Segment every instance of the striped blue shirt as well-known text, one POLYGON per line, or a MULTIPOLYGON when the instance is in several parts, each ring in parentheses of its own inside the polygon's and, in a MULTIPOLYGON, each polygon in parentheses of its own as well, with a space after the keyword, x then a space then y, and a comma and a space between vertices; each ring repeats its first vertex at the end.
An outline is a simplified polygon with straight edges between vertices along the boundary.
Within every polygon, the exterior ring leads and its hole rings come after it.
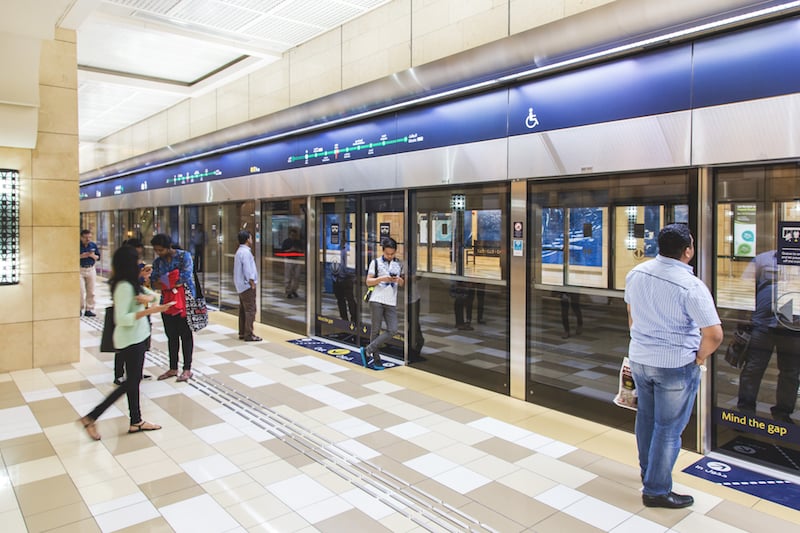
POLYGON ((632 320, 629 360, 645 365, 663 368, 677 368, 694 362, 701 340, 700 329, 721 323, 712 297, 706 285, 693 274, 692 267, 678 260, 658 255, 655 259, 639 265, 629 272, 626 278, 625 301, 630 307, 632 320))

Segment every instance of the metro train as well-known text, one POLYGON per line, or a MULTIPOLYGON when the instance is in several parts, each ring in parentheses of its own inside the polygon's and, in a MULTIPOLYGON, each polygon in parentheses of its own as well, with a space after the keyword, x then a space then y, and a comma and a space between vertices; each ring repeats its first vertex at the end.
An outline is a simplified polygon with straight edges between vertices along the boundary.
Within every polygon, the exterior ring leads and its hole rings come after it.
MULTIPOLYGON (((101 267, 108 271, 111 252, 126 238, 165 233, 191 252, 209 304, 224 312, 237 313, 238 301, 231 279, 238 230, 252 231, 260 274, 259 321, 305 336, 317 336, 353 349, 369 343, 370 325, 363 298, 367 264, 379 254, 381 237, 395 238, 407 281, 399 306, 402 326, 383 357, 472 385, 608 425, 633 430, 633 414, 613 405, 621 361, 627 351, 628 327, 623 295, 625 276, 633 266, 656 256, 655 236, 665 223, 686 222, 696 236, 695 272, 713 291, 728 339, 753 310, 755 287, 744 273, 757 253, 782 248, 782 232, 800 221, 800 17, 793 13, 730 22, 613 47, 604 55, 594 49, 574 50, 545 64, 510 73, 504 68, 425 95, 406 94, 388 104, 357 107, 328 121, 319 101, 304 109, 316 115, 292 128, 279 117, 257 123, 265 130, 229 139, 171 160, 159 152, 82 176, 81 226, 93 230, 104 253, 101 267), (285 243, 295 230, 305 250, 290 252, 285 243)), ((684 447, 700 451, 717 450, 792 471, 792 461, 740 451, 764 444, 779 446, 786 457, 800 456, 800 433, 791 425, 784 434, 770 435, 735 423, 738 370, 715 357, 705 378, 696 413, 684 436, 684 447)), ((800 264, 789 259, 782 267, 781 302, 791 302, 800 285, 800 264)), ((777 372, 773 364, 765 376, 755 420, 768 419, 777 372)), ((380 100, 367 87, 345 94, 351 102, 380 100)), ((448 64, 466 64, 483 50, 448 58, 448 64)), ((490 46, 495 51, 521 45, 510 39, 490 46)))

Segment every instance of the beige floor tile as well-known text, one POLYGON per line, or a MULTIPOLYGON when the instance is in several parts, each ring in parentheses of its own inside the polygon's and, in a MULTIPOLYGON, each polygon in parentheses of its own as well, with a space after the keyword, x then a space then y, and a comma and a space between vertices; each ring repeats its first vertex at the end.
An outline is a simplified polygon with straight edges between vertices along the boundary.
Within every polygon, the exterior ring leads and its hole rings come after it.
POLYGON ((212 495, 233 490, 241 486, 250 484, 254 481, 251 476, 244 472, 239 472, 217 479, 203 483, 202 486, 206 492, 212 495))
POLYGON ((586 442, 603 434, 610 431, 608 427, 562 413, 551 411, 546 411, 515 423, 521 427, 568 444, 581 447, 590 451, 596 451, 585 445, 586 442))
MULTIPOLYGON (((175 419, 180 421, 182 425, 189 429, 195 429, 222 422, 221 419, 207 410, 202 408, 189 398, 180 394, 165 396, 153 400, 153 402, 175 419)), ((163 427, 164 423, 159 422, 163 427)))
POLYGON ((162 479, 182 473, 183 471, 171 458, 158 462, 141 465, 127 469, 127 473, 137 484, 141 484, 162 479))
POLYGON ((82 502, 77 502, 57 508, 42 512, 34 515, 26 516, 26 523, 30 533, 49 531, 54 528, 86 520, 92 518, 92 514, 86 505, 82 502))
POLYGON ((59 397, 29 403, 29 406, 41 427, 45 428, 50 426, 63 424, 67 421, 75 420, 80 416, 64 397, 59 397))
POLYGON ((13 465, 6 466, 9 478, 14 486, 18 486, 62 475, 66 473, 64 468, 58 457, 51 456, 13 465))
POLYGON ((554 481, 539 475, 526 469, 520 469, 512 473, 501 477, 496 481, 523 494, 527 494, 531 496, 535 496, 554 487, 558 484, 554 481))
MULTIPOLYGON (((241 485, 214 492, 209 492, 218 503, 223 507, 228 507, 241 502, 247 501, 267 495, 268 493, 267 489, 260 484, 252 480, 241 485)), ((204 489, 207 489, 204 483, 204 489)))
MULTIPOLYGON (((250 528, 260 524, 269 523, 274 519, 286 514, 291 511, 283 502, 273 495, 265 491, 261 494, 253 498, 243 499, 226 506, 224 506, 227 512, 246 528, 250 528)), ((358 529, 347 528, 350 531, 358 531, 358 529)))
POLYGON ((584 467, 584 469, 597 475, 602 478, 609 479, 633 489, 640 490, 642 485, 638 467, 620 463, 611 459, 602 458, 591 463, 584 467))
POLYGON ((543 454, 535 454, 518 462, 514 463, 536 474, 571 488, 576 488, 597 477, 595 474, 573 466, 543 454))
POLYGON ((174 533, 174 530, 164 518, 160 517, 139 523, 124 529, 117 530, 115 533, 174 533))
MULTIPOLYGON (((672 527, 673 531, 682 532, 725 533, 743 533, 748 531, 718 520, 714 518, 697 513, 691 512, 679 522, 672 527)), ((760 528, 751 533, 760 533, 768 530, 760 528)))
POLYGON ((497 456, 493 454, 485 454, 476 460, 463 465, 467 468, 490 479, 499 479, 519 470, 520 467, 500 458, 501 456, 497 456))
POLYGON ((151 481, 138 484, 139 489, 151 500, 160 496, 185 489, 197 485, 195 481, 188 474, 182 472, 176 474, 151 481))
POLYGON ((82 501, 82 497, 70 477, 66 475, 60 475, 49 479, 32 482, 24 485, 15 485, 19 506, 24 516, 39 514, 54 509, 70 505, 82 501))
POLYGON ((101 530, 94 518, 88 518, 48 530, 48 533, 100 533, 101 530))
POLYGON ((91 485, 80 487, 78 489, 85 503, 90 507, 105 502, 118 499, 138 493, 141 489, 129 478, 124 476, 107 480, 91 485))
POLYGON ((166 451, 156 446, 150 446, 132 452, 116 455, 115 458, 120 465, 126 469, 136 468, 153 463, 167 461, 170 459, 166 451))
POLYGON ((800 524, 800 512, 772 502, 764 500, 760 500, 753 505, 753 509, 766 513, 773 516, 796 524, 800 524))
POLYGON ((547 518, 535 524, 531 530, 540 533, 595 533, 604 531, 563 513, 554 513, 547 518))
POLYGON ((491 396, 481 400, 470 403, 466 407, 485 416, 488 416, 511 423, 517 423, 538 415, 549 412, 545 408, 510 397, 500 396, 493 397, 491 396))
POLYGON ((15 446, 1 446, 0 453, 2 453, 3 462, 8 466, 24 463, 53 456, 55 456, 55 451, 50 443, 43 434, 38 434, 30 437, 35 437, 22 444, 15 446))
MULTIPOLYGON (((707 516, 714 519, 748 531, 782 532, 798 529, 798 522, 786 520, 773 516, 758 512, 754 513, 752 508, 727 501, 722 501, 707 513, 707 516)), ((800 515, 799 511, 792 511, 796 515, 800 515)))
POLYGON ((488 454, 503 458, 510 463, 515 463, 536 453, 534 451, 503 439, 493 437, 486 440, 473 444, 475 448, 483 451, 488 454))
POLYGON ((581 485, 577 488, 581 493, 591 496, 629 512, 635 514, 643 509, 642 498, 640 490, 615 482, 615 481, 598 477, 581 485))
POLYGON ((617 461, 624 464, 628 464, 632 466, 638 465, 638 457, 636 444, 634 435, 615 430, 608 429, 595 436, 590 437, 580 442, 580 447, 585 450, 617 461))
POLYGON ((439 500, 445 502, 454 507, 458 508, 462 507, 472 500, 468 497, 463 495, 429 478, 426 478, 414 484, 414 487, 439 500))
POLYGON ((165 493, 161 495, 149 498, 150 500, 156 508, 160 508, 164 507, 200 496, 207 494, 202 487, 198 485, 188 487, 165 493))
MULTIPOLYGON (((472 491, 469 496, 481 502, 477 508, 475 503, 459 508, 473 517, 477 515, 467 510, 473 507, 477 509, 483 508, 504 517, 522 530, 540 522, 557 511, 554 509, 535 500, 531 494, 518 491, 500 483, 492 482, 472 491)), ((484 511, 476 517, 486 520, 487 524, 499 531, 507 531, 497 527, 494 522, 488 519, 490 515, 484 511)))
POLYGON ((363 512, 357 509, 350 509, 344 512, 327 519, 314 524, 315 529, 321 532, 356 531, 368 531, 376 533, 387 532, 393 531, 384 525, 378 523, 363 512))
POLYGON ((6 533, 28 533, 28 530, 21 512, 17 509, 0 512, 0 524, 2 524, 3 532, 6 533))
POLYGON ((590 465, 602 459, 602 457, 596 454, 580 449, 579 449, 560 457, 561 461, 571 464, 577 467, 586 469, 590 465))

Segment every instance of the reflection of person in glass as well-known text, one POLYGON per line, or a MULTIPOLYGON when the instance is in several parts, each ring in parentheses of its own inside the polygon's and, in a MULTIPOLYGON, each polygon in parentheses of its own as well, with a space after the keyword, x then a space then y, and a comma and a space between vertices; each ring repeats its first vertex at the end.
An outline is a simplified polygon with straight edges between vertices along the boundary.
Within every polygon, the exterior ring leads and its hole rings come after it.
POLYGON ((562 338, 570 338, 570 333, 569 310, 571 308, 576 318, 577 323, 575 332, 577 336, 582 333, 583 321, 582 311, 580 305, 580 295, 576 293, 561 293, 560 297, 561 316, 563 331, 562 338))
POLYGON ((780 311, 776 305, 777 286, 780 270, 777 264, 777 253, 773 250, 757 255, 748 266, 744 274, 745 278, 755 280, 756 296, 755 309, 751 318, 752 331, 746 362, 740 374, 738 409, 747 414, 755 414, 758 394, 762 378, 770 361, 773 351, 777 351, 778 376, 775 404, 771 408, 772 417, 777 421, 794 424, 790 416, 794 410, 797 396, 800 372, 800 331, 786 327, 786 323, 791 322, 792 316, 787 321, 780 317, 780 311))
POLYGON ((286 298, 298 298, 297 292, 303 263, 301 259, 304 255, 305 247, 302 241, 299 237, 299 232, 297 228, 290 228, 288 238, 283 241, 281 248, 281 255, 287 259, 285 266, 285 294, 286 298))
POLYGON ((475 328, 471 327, 472 317, 473 300, 475 295, 475 290, 471 283, 463 281, 456 281, 451 284, 450 290, 450 294, 454 301, 455 326, 457 330, 471 331, 475 328))
POLYGON ((330 264, 330 269, 333 286, 333 291, 336 298, 340 316, 342 320, 353 322, 357 322, 356 303, 354 296, 354 289, 353 274, 342 261, 335 261, 330 264))
POLYGON ((191 237, 191 242, 194 254, 194 263, 195 271, 202 273, 204 264, 204 251, 207 239, 202 223, 197 223, 191 237))

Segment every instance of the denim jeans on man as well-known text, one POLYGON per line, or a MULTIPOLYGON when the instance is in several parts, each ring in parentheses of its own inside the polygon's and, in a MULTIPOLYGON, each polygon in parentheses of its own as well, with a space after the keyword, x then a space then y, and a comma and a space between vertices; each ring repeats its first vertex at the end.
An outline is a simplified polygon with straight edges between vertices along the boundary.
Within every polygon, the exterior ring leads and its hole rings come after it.
POLYGON ((681 447, 681 434, 690 417, 700 381, 700 367, 694 362, 678 368, 662 368, 640 364, 632 361, 631 368, 638 396, 638 409, 635 430, 639 452, 639 462, 644 485, 643 494, 649 496, 656 496, 670 493, 672 489, 672 480, 671 473, 681 447))

